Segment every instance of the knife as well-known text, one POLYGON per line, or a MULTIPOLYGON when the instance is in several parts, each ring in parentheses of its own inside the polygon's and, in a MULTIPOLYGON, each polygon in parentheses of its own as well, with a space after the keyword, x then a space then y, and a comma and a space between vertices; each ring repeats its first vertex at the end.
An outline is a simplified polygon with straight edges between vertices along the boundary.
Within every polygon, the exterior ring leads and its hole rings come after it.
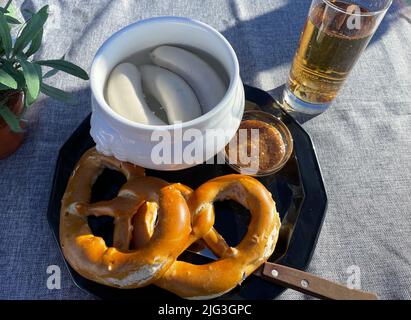
POLYGON ((253 274, 275 284, 298 291, 303 293, 320 299, 335 300, 379 300, 376 294, 348 288, 345 286, 319 277, 309 273, 278 264, 266 262, 258 269, 253 274))
MULTIPOLYGON (((292 289, 319 299, 332 300, 379 300, 376 294, 349 288, 341 284, 333 282, 309 273, 282 265, 270 262, 266 262, 252 274, 264 280, 283 287, 292 289)), ((214 261, 219 258, 207 248, 196 252, 189 250, 191 253, 199 255, 214 261)))

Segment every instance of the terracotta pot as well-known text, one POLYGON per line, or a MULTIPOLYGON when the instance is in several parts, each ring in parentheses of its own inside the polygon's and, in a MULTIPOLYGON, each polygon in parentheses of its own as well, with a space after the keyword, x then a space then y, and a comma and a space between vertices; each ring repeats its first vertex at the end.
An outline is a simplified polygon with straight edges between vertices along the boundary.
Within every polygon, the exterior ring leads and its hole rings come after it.
MULTIPOLYGON (((23 141, 24 137, 24 133, 14 133, 0 115, 0 159, 4 159, 12 154, 19 148, 23 141)), ((23 110, 23 93, 18 91, 8 91, 0 93, 0 101, 7 97, 9 97, 7 104, 11 111, 16 115, 20 115, 23 110)), ((20 125, 23 125, 22 121, 20 125)))

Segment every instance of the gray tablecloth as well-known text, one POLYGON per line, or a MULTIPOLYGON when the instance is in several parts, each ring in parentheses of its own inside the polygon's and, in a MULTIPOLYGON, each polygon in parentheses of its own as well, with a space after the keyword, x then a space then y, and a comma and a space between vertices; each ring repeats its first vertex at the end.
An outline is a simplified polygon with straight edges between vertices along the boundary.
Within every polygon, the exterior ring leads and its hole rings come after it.
MULTIPOLYGON (((383 299, 411 299, 411 293, 411 30, 410 8, 401 8, 405 3, 395 2, 375 37, 357 65, 344 89, 332 108, 324 114, 304 124, 314 141, 329 195, 329 209, 309 271, 327 278, 344 283, 353 279, 361 280, 362 289, 376 292, 383 299)), ((191 17, 206 22, 221 31, 233 45, 239 57, 243 82, 268 90, 278 87, 285 82, 306 16, 310 1, 280 0, 222 0, 206 1, 194 0, 154 1, 67 0, 31 1, 16 1, 24 7, 38 9, 48 1, 51 15, 45 31, 43 48, 36 58, 60 57, 67 52, 66 58, 89 70, 94 53, 107 37, 128 24, 141 19, 161 15, 175 15, 191 17)), ((89 83, 58 74, 50 83, 75 93, 81 101, 75 106, 66 106, 43 96, 28 113, 28 133, 25 143, 15 155, 0 163, 0 299, 93 299, 74 285, 69 276, 47 223, 46 213, 56 158, 60 147, 90 111, 89 83), (46 271, 49 265, 60 265, 62 273, 61 289, 49 290, 46 285, 48 275, 46 271)), ((288 290, 280 299, 308 299, 304 295, 288 290)))

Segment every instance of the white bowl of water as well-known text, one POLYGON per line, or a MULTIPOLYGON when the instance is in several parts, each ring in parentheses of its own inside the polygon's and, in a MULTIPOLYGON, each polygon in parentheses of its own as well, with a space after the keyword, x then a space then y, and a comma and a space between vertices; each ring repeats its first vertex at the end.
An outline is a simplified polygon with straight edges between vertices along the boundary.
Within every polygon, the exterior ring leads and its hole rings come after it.
MULTIPOLYGON (((160 170, 179 170, 195 166, 213 158, 227 145, 234 136, 239 127, 244 111, 245 100, 243 84, 240 77, 238 59, 232 47, 220 33, 206 24, 194 20, 178 17, 158 17, 137 22, 124 28, 109 38, 98 51, 94 59, 91 70, 92 111, 91 126, 91 133, 99 152, 146 168, 160 170), (132 121, 115 112, 107 103, 106 94, 106 85, 111 72, 119 63, 130 62, 138 66, 149 63, 151 50, 166 45, 178 47, 196 54, 213 67, 226 84, 227 89, 225 94, 217 105, 197 118, 183 123, 168 125, 150 125, 132 121)), ((154 101, 149 101, 158 117, 162 118, 161 110, 154 101)))

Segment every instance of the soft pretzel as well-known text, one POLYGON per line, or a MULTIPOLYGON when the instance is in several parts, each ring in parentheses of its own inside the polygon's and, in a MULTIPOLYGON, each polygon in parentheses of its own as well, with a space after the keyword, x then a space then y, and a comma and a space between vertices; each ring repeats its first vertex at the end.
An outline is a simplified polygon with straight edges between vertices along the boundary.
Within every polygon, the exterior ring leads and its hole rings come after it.
POLYGON ((65 194, 62 200, 60 227, 60 241, 64 255, 72 267, 84 277, 106 285, 123 288, 135 288, 147 285, 159 278, 185 249, 191 231, 190 218, 190 212, 183 194, 178 188, 160 179, 149 177, 144 177, 144 169, 99 154, 95 149, 91 149, 83 155, 69 180, 65 194), (116 199, 90 204, 92 186, 105 167, 122 172, 126 176, 127 182, 121 189, 116 199), (132 220, 135 214, 149 212, 156 214, 158 208, 158 223, 149 238, 135 250, 130 250, 129 246, 132 239, 132 220), (88 225, 87 216, 104 216, 114 217, 115 227, 113 241, 115 246, 108 248, 102 238, 93 235, 88 225))
POLYGON ((175 261, 167 271, 155 284, 184 298, 193 299, 208 299, 217 297, 233 289, 252 273, 272 255, 279 235, 280 219, 271 195, 263 185, 253 178, 239 175, 230 175, 214 179, 204 184, 192 193, 188 201, 192 216, 193 231, 187 245, 188 246, 202 238, 207 245, 221 259, 204 265, 194 265, 187 262, 175 261), (234 248, 229 247, 225 241, 213 227, 214 221, 214 213, 213 202, 227 200, 235 200, 251 211, 251 221, 246 235, 239 245, 234 248))
POLYGON ((277 241, 280 222, 272 196, 265 187, 253 178, 240 175, 232 175, 214 179, 204 184, 195 191, 181 184, 170 184, 160 179, 144 176, 144 169, 99 154, 94 148, 84 154, 70 178, 62 203, 60 226, 60 239, 64 255, 74 269, 87 278, 106 285, 122 288, 137 288, 153 283, 184 298, 195 299, 205 299, 217 297, 229 291, 239 284, 269 258, 273 252, 277 241), (251 211, 251 221, 247 234, 237 247, 231 248, 213 227, 215 219, 213 201, 235 200, 251 211), (113 200, 90 203, 92 186, 105 168, 117 170, 126 175, 127 181, 113 200), (88 225, 88 216, 113 216, 115 225, 112 248, 108 248, 102 238, 93 235, 88 225), (215 253, 219 260, 205 265, 196 265, 176 260, 185 249, 200 249, 204 245, 215 253))

